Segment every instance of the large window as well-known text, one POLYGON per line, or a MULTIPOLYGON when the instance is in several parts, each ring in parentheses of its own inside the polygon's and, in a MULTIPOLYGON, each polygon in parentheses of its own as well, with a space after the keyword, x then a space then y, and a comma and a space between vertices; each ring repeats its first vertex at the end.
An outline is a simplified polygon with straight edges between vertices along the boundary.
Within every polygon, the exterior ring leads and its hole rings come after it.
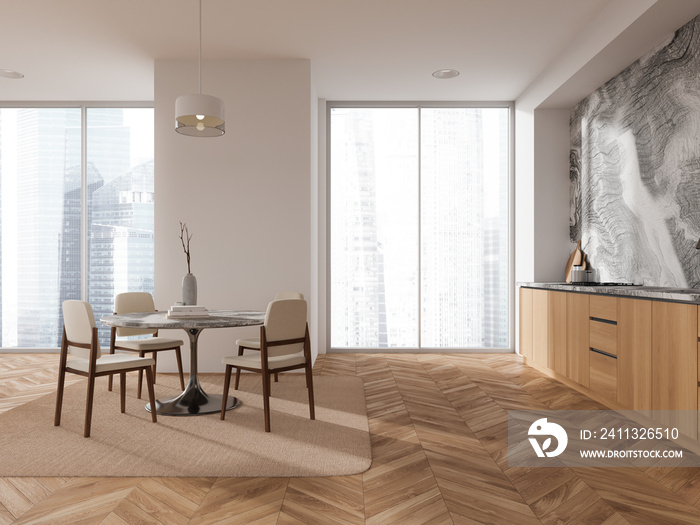
MULTIPOLYGON (((153 108, 73 107, 61 108, 0 108, 0 316, 1 347, 46 348, 59 347, 62 329, 61 303, 69 298, 90 300, 97 318, 113 312, 114 294, 126 291, 153 291, 153 108)), ((108 343, 108 331, 101 327, 102 344, 108 343)))
POLYGON ((330 108, 330 309, 331 346, 335 348, 369 349, 380 348, 507 348, 509 344, 509 107, 362 107, 332 104, 330 108))

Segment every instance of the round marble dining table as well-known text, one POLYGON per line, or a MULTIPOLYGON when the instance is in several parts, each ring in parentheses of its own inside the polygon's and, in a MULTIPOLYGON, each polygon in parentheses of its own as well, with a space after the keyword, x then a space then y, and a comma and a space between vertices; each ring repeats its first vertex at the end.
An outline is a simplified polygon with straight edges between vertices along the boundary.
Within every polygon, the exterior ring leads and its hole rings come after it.
MULTIPOLYGON (((107 326, 146 329, 182 329, 187 332, 190 344, 190 377, 184 391, 175 398, 155 401, 157 415, 183 416, 198 415, 221 412, 222 396, 215 394, 207 394, 200 385, 198 378, 198 338, 202 330, 210 328, 222 328, 263 325, 265 313, 257 311, 210 310, 208 317, 180 318, 169 318, 166 312, 157 312, 116 314, 103 317, 99 320, 107 326)), ((240 405, 240 400, 230 395, 227 405, 227 411, 240 405)), ((152 408, 148 402, 146 408, 149 412, 152 408)))

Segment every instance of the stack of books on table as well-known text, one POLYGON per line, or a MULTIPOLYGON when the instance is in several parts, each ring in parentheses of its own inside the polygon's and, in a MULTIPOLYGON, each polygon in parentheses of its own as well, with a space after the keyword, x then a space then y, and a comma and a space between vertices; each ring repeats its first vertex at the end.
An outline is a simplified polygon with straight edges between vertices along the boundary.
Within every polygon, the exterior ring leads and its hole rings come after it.
POLYGON ((209 317, 209 311, 204 306, 190 305, 172 305, 167 313, 167 317, 170 318, 182 319, 193 318, 209 317))

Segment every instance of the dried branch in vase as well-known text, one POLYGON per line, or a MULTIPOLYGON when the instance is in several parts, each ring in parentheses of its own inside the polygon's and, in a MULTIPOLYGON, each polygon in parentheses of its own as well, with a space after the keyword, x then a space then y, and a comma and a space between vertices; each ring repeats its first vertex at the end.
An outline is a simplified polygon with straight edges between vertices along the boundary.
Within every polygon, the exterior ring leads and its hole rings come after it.
POLYGON ((188 273, 191 273, 190 262, 190 241, 192 237, 187 228, 187 224, 180 221, 180 228, 181 230, 180 237, 184 253, 186 254, 187 265, 187 269, 188 273))

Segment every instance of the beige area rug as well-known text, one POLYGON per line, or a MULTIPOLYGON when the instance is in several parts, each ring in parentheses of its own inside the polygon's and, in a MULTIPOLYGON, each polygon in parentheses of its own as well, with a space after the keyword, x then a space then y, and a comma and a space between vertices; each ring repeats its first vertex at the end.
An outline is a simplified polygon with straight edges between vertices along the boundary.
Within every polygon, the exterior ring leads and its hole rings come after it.
MULTIPOLYGON (((152 423, 144 406, 147 400, 136 399, 135 374, 128 374, 126 414, 120 414, 118 388, 107 392, 106 377, 97 379, 91 434, 91 438, 83 438, 86 382, 81 381, 65 389, 61 427, 53 426, 56 395, 47 395, 0 415, 0 477, 28 476, 93 477, 123 476, 134 477, 172 476, 181 477, 281 477, 349 475, 364 472, 372 463, 363 381, 358 377, 314 376, 316 420, 310 421, 304 375, 282 374, 278 383, 272 383, 271 414, 271 433, 264 433, 261 376, 243 373, 239 390, 229 392, 242 400, 242 406, 228 412, 223 422, 218 414, 182 417, 158 416, 158 423, 152 423)), ((176 375, 159 376, 155 389, 156 398, 170 398, 180 393, 176 375)), ((223 374, 200 375, 200 382, 207 393, 222 394, 223 374)))

